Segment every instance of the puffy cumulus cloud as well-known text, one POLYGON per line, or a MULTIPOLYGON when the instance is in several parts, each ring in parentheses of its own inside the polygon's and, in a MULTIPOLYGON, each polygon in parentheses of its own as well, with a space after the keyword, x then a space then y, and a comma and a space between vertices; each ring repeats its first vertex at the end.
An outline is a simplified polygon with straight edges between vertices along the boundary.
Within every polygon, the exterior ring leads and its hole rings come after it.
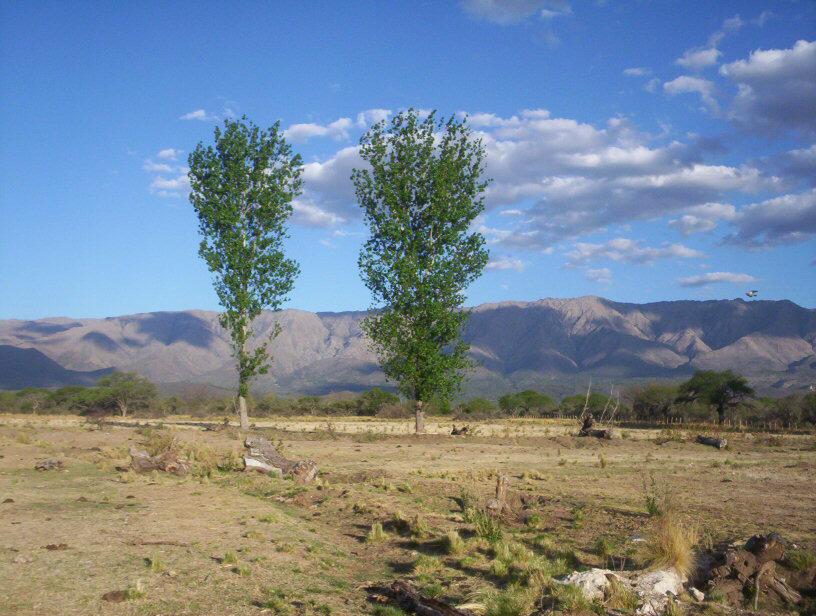
POLYGON ((720 73, 737 86, 738 91, 728 111, 729 118, 753 130, 789 129, 811 133, 816 133, 816 71, 816 41, 799 40, 789 49, 756 50, 746 59, 740 60, 721 66, 720 73))
POLYGON ((163 160, 177 160, 178 158, 184 151, 172 148, 166 148, 158 151, 156 157, 163 160))
POLYGON ((572 12, 570 4, 563 0, 461 0, 460 4, 466 12, 480 19, 503 25, 519 23, 536 15, 543 19, 549 19, 562 15, 568 15, 572 12))
POLYGON ((599 260, 610 260, 620 262, 644 264, 653 262, 659 259, 670 258, 700 258, 704 254, 681 244, 667 244, 660 247, 644 247, 640 241, 624 238, 616 238, 602 244, 586 243, 576 243, 573 250, 567 253, 568 265, 575 266, 599 260))
POLYGON ((523 271, 526 265, 523 260, 505 255, 495 258, 491 258, 487 264, 485 269, 494 271, 499 270, 513 270, 519 272, 523 271))
POLYGON ((353 168, 363 168, 365 164, 359 153, 359 148, 355 146, 349 146, 341 149, 332 156, 323 161, 313 161, 305 164, 303 170, 304 190, 305 196, 325 209, 333 211, 345 218, 350 218, 358 215, 353 186, 350 179, 353 168))
POLYGON ((311 202, 300 199, 296 199, 292 204, 293 210, 293 215, 292 220, 296 224, 313 227, 331 227, 345 223, 346 219, 336 213, 326 210, 311 202))
POLYGON ((307 123, 294 124, 290 126, 284 131, 284 135, 287 139, 296 143, 303 143, 312 138, 319 137, 329 137, 336 140, 344 140, 349 138, 349 130, 354 127, 354 123, 349 117, 344 117, 327 124, 307 123))
POLYGON ((678 218, 669 220, 669 226, 676 229, 685 235, 701 232, 707 232, 716 228, 720 220, 733 220, 736 216, 736 209, 733 205, 720 203, 708 203, 688 208, 683 215, 678 218))
POLYGON ((713 47, 708 48, 687 49, 682 56, 675 61, 675 63, 689 70, 698 71, 706 67, 717 64, 721 52, 713 47))
POLYGON ((189 180, 185 172, 170 178, 162 176, 154 177, 149 186, 151 192, 161 197, 168 198, 181 198, 186 196, 190 188, 189 180))
POLYGON ((392 113, 392 111, 387 109, 376 108, 364 111, 357 114, 356 123, 358 127, 363 128, 388 119, 392 113))
POLYGON ((699 95, 704 104, 712 111, 717 111, 719 106, 715 97, 715 84, 711 81, 703 78, 684 75, 676 78, 663 84, 664 92, 672 96, 680 94, 694 93, 699 95))
POLYGON ((778 157, 776 162, 785 177, 804 182, 810 185, 816 184, 816 143, 807 148, 795 149, 787 152, 778 157))
POLYGON ((157 162, 150 158, 146 159, 142 165, 142 169, 153 176, 148 187, 150 193, 163 198, 185 198, 190 190, 189 180, 187 174, 189 170, 186 165, 178 163, 178 158, 182 155, 182 150, 171 148, 159 150, 154 157, 163 162, 157 162))
POLYGON ((725 242, 753 247, 763 247, 786 243, 794 243, 808 240, 816 235, 816 188, 810 191, 794 194, 788 194, 744 207, 736 215, 733 221, 736 231, 725 238, 725 242))
POLYGON ((734 284, 755 282, 756 280, 753 276, 743 273, 721 272, 710 272, 704 274, 681 278, 678 281, 681 287, 702 287, 719 283, 730 283, 734 284))
POLYGON ((610 284, 612 281, 612 271, 608 268, 599 268, 595 269, 589 268, 584 271, 584 276, 589 280, 601 284, 610 284))

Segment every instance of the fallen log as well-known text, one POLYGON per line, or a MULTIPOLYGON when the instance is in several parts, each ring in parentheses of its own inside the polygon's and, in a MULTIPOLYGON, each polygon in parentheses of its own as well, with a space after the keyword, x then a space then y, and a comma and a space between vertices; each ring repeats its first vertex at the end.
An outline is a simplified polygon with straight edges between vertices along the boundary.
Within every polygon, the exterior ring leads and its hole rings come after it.
POLYGON ((715 437, 711 437, 702 435, 698 435, 696 438, 697 443, 714 447, 718 449, 722 449, 726 447, 728 443, 727 439, 715 437))
POLYGON ((468 435, 470 432, 470 427, 466 425, 459 428, 454 425, 451 431, 451 436, 468 435))
POLYGON ((191 468, 190 462, 180 456, 176 452, 168 450, 157 456, 150 456, 147 451, 132 447, 130 448, 131 462, 130 468, 138 473, 143 473, 155 471, 161 471, 170 473, 181 476, 185 475, 190 472, 191 468))
POLYGON ((474 613, 468 610, 457 608, 436 599, 422 595, 407 582, 395 581, 388 587, 378 587, 374 589, 379 594, 388 597, 400 608, 414 613, 420 616, 474 616, 474 613))
POLYGON ((317 464, 311 460, 290 460, 281 455, 268 439, 257 436, 248 436, 244 442, 248 453, 244 456, 245 470, 291 476, 295 480, 301 483, 308 483, 314 480, 317 475, 318 469, 317 464))

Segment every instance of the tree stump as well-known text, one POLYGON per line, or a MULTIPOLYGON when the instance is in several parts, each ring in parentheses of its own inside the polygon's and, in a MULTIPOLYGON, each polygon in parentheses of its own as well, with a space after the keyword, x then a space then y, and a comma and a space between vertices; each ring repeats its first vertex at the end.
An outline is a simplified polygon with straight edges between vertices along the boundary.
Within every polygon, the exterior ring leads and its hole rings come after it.
POLYGON ((317 464, 311 460, 291 460, 286 458, 279 453, 270 441, 262 437, 256 436, 250 436, 246 438, 245 443, 248 453, 244 456, 245 470, 277 474, 281 476, 286 475, 290 476, 300 483, 308 483, 314 480, 318 471, 317 464))

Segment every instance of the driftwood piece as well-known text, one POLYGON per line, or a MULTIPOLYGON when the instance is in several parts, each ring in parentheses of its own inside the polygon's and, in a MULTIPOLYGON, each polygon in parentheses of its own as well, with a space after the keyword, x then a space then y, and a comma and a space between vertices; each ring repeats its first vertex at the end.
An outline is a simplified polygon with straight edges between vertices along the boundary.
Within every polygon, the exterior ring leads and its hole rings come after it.
POLYGON ((375 589, 378 594, 388 597, 400 608, 414 613, 420 616, 474 616, 472 611, 456 608, 448 604, 433 598, 425 596, 416 590, 408 582, 396 581, 389 587, 379 587, 375 589))
POLYGON ((728 443, 727 439, 715 437, 711 437, 703 435, 698 435, 696 438, 696 442, 700 444, 707 445, 714 447, 718 449, 722 449, 726 447, 728 443))
POLYGON ((802 601, 802 596, 788 585, 785 581, 777 576, 772 576, 766 583, 767 587, 772 590, 781 598, 786 602, 790 604, 798 604, 802 601))
POLYGON ((181 476, 185 475, 191 471, 191 465, 189 461, 179 456, 176 452, 170 451, 166 451, 157 456, 150 456, 147 451, 132 447, 130 448, 131 462, 130 468, 138 473, 142 473, 156 471, 161 471, 170 473, 181 476))
POLYGON ((300 483, 308 483, 314 480, 318 471, 317 464, 311 460, 290 460, 281 455, 268 439, 257 436, 248 436, 244 442, 248 453, 244 456, 245 470, 290 476, 300 483))

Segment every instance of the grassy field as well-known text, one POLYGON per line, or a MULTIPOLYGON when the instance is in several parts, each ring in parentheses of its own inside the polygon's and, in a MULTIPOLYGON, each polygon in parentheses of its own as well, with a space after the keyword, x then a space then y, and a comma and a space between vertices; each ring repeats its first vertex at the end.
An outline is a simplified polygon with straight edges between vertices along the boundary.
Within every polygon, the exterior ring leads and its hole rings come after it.
POLYGON ((0 614, 373 614, 365 588, 372 583, 408 579, 428 593, 455 604, 476 603, 488 606, 532 564, 551 575, 608 562, 608 555, 639 559, 631 538, 647 533, 654 520, 646 512, 644 488, 669 496, 679 516, 697 528, 704 544, 743 539, 755 533, 780 532, 786 539, 812 547, 816 540, 815 437, 729 434, 730 448, 721 451, 682 440, 683 433, 631 429, 614 441, 575 438, 571 423, 545 420, 511 420, 479 424, 476 436, 450 438, 451 422, 429 421, 429 435, 415 437, 408 421, 296 418, 258 423, 258 430, 278 442, 288 457, 314 459, 320 467, 319 481, 308 485, 236 471, 242 436, 233 428, 213 433, 165 420, 162 429, 90 425, 75 417, 0 416, 0 614), (165 443, 174 438, 178 449, 197 460, 193 474, 182 478, 160 473, 138 475, 126 470, 130 445, 165 443), (469 502, 478 508, 492 495, 497 473, 509 475, 511 492, 523 515, 510 516, 492 531, 464 511, 469 502), (36 471, 33 464, 47 457, 64 460, 65 470, 36 471), (493 531, 503 533, 504 556, 484 538, 493 531), (117 602, 103 599, 111 591, 124 591, 117 602))

